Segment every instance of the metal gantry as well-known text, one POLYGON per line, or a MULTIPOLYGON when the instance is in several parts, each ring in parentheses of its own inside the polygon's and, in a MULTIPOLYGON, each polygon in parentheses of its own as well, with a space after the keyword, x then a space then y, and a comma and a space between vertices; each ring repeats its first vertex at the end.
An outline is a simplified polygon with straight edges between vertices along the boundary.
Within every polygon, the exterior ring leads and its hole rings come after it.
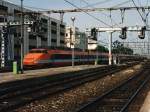
MULTIPOLYGON (((117 31, 121 32, 122 30, 122 28, 120 27, 111 28, 105 27, 99 27, 95 29, 97 30, 95 31, 100 32, 108 32, 110 34, 109 39, 109 65, 112 65, 112 36, 113 32, 117 32, 117 31)), ((126 27, 126 31, 136 32, 140 32, 141 31, 143 27, 146 27, 144 26, 129 26, 131 27, 126 27)), ((93 28, 88 28, 87 27, 86 32, 91 32, 91 29, 93 28)), ((145 29, 145 31, 150 31, 150 27, 149 29, 145 29)))
POLYGON ((59 10, 54 10, 40 11, 34 13, 51 13, 49 14, 54 13, 65 13, 80 12, 84 12, 82 11, 87 12, 99 11, 97 12, 104 11, 108 11, 123 10, 138 10, 136 9, 140 10, 144 10, 143 9, 149 10, 150 8, 150 6, 143 6, 139 7, 118 7, 104 8, 88 8, 90 9, 86 8, 88 9, 84 8, 73 9, 59 10))

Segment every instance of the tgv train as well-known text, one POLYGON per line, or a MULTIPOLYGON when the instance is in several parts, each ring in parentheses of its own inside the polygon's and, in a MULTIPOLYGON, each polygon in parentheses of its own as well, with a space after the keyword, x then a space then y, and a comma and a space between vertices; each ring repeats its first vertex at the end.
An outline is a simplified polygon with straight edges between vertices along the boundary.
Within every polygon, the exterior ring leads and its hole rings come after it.
MULTIPOLYGON (((36 66, 48 66, 46 65, 55 66, 64 66, 71 65, 72 61, 72 53, 71 49, 62 49, 54 48, 38 48, 30 50, 28 54, 26 54, 24 58, 23 63, 25 67, 36 66)), ((81 64, 94 63, 96 59, 97 60, 102 63, 108 63, 108 53, 89 52, 84 52, 80 50, 76 50, 75 48, 74 55, 74 63, 77 64, 81 64)))

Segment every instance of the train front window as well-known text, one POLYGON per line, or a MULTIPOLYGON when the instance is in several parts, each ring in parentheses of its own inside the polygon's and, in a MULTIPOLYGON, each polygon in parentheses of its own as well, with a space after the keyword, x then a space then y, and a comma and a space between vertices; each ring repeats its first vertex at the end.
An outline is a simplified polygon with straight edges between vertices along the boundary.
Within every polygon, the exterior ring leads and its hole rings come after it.
POLYGON ((28 53, 47 53, 47 50, 32 50, 28 53))

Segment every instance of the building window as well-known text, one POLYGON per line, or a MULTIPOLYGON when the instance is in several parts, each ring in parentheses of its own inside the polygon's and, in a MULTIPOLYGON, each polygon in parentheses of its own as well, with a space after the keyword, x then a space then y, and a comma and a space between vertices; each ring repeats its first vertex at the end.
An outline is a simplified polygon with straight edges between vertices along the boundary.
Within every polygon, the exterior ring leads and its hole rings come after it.
POLYGON ((51 21, 51 25, 57 26, 57 23, 53 21, 51 21))
POLYGON ((60 32, 61 37, 62 36, 65 36, 65 33, 64 32, 60 32))
POLYGON ((15 17, 20 17, 19 13, 21 13, 21 11, 14 9, 14 17, 17 18, 15 17))
POLYGON ((29 39, 35 39, 36 41, 36 36, 32 35, 29 35, 29 39))
POLYGON ((54 39, 51 39, 52 42, 56 42, 58 40, 54 39))
POLYGON ((53 34, 57 34, 57 31, 55 30, 51 30, 52 35, 53 34))
POLYGON ((41 20, 43 23, 47 23, 47 20, 43 18, 41 18, 41 20))
POLYGON ((0 11, 6 11, 7 13, 8 8, 9 7, 7 7, 0 5, 0 11))
POLYGON ((64 44, 64 40, 60 40, 60 43, 64 44))
POLYGON ((60 28, 65 28, 65 25, 60 24, 60 28))
POLYGON ((1 18, 0 16, 0 22, 4 22, 4 18, 1 18))
POLYGON ((47 38, 43 38, 45 37, 41 38, 42 41, 47 41, 47 38))

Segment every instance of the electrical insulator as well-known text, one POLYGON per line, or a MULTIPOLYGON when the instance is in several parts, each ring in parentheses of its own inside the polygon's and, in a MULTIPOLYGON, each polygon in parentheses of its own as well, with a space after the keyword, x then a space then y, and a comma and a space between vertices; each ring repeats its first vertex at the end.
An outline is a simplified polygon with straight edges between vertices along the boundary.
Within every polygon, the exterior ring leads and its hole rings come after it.
POLYGON ((145 34, 146 26, 142 27, 140 32, 138 32, 138 36, 140 39, 144 39, 145 38, 145 34))
POLYGON ((127 33, 126 35, 127 29, 127 27, 123 27, 121 30, 121 34, 118 36, 122 39, 126 39, 127 37, 127 33))

